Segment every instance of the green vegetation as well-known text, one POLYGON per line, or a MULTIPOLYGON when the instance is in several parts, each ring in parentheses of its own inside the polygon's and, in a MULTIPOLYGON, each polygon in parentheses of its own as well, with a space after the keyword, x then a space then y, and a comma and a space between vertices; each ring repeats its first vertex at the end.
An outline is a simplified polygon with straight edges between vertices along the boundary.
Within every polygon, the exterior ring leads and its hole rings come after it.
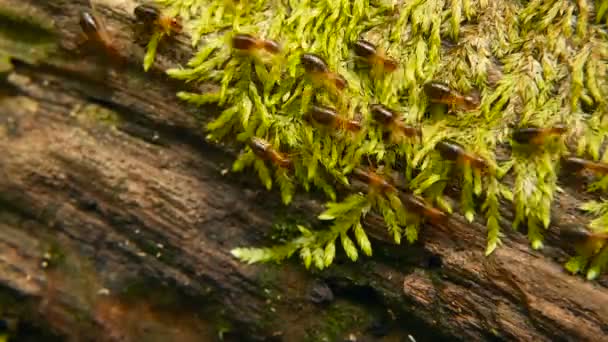
POLYGON ((37 13, 28 17, 20 16, 20 8, 9 8, 0 6, 0 73, 5 72, 6 68, 10 65, 6 56, 14 57, 32 64, 36 64, 44 60, 56 50, 56 35, 54 31, 52 21, 46 17, 37 13))
MULTIPOLYGON (((545 229, 550 229, 550 207, 556 192, 560 158, 570 153, 608 163, 608 152, 599 153, 608 133, 608 85, 606 74, 608 63, 608 1, 569 1, 547 0, 520 1, 416 0, 393 5, 387 1, 358 0, 244 1, 157 0, 169 15, 180 16, 198 51, 185 66, 168 70, 169 76, 188 82, 213 84, 215 90, 201 94, 181 92, 178 97, 196 105, 217 104, 223 111, 206 125, 210 141, 228 141, 245 147, 233 166, 234 172, 253 167, 268 190, 278 184, 283 202, 289 205, 296 190, 320 189, 330 201, 319 219, 332 222, 327 230, 298 227, 302 235, 289 242, 272 248, 238 248, 232 254, 247 262, 281 260, 298 252, 305 265, 325 268, 333 262, 338 240, 349 258, 356 261, 360 251, 371 256, 372 247, 360 219, 372 211, 382 216, 396 244, 405 236, 410 243, 417 239, 419 223, 426 218, 407 210, 395 192, 371 190, 366 194, 354 193, 338 201, 336 186, 349 186, 352 170, 364 164, 381 167, 384 175, 400 174, 410 191, 447 212, 454 210, 443 194, 448 184, 457 185, 461 192, 459 210, 469 222, 482 215, 488 229, 487 255, 500 244, 499 201, 513 201, 515 211, 514 227, 525 227, 533 249, 541 248, 545 229), (432 80, 441 80, 465 95, 476 89, 482 94, 479 109, 448 111, 446 107, 430 104, 423 85, 432 80), (378 102, 398 112, 405 124, 422 128, 422 139, 385 140, 380 125, 372 119, 368 105, 378 102), (306 116, 313 102, 334 107, 343 118, 360 120, 365 128, 357 134, 312 124, 306 116), (400 64, 393 73, 379 72, 353 55, 353 43, 361 37, 373 43, 400 64), (299 59, 304 52, 322 55, 332 72, 343 76, 349 85, 341 92, 306 73, 299 59), (484 159, 489 167, 484 171, 467 164, 447 161, 435 149, 435 144, 446 139, 460 143, 467 151, 484 159), (281 53, 240 53, 231 47, 231 38, 238 32, 280 42, 281 53), (511 139, 513 130, 525 127, 550 127, 564 123, 567 133, 550 137, 535 145, 521 145, 511 139), (244 143, 257 136, 294 162, 291 169, 261 159, 244 143), (514 187, 510 190, 504 178, 513 178, 514 187)), ((608 261, 608 247, 605 242, 590 255, 578 256, 567 264, 571 272, 586 271, 588 278, 595 278, 608 261)), ((600 218, 592 222, 589 228, 599 232, 608 231, 606 203, 585 205, 600 218)), ((590 185, 592 191, 606 191, 608 176, 590 185)), ((156 44, 153 40, 145 60, 146 68, 152 63, 156 44)))

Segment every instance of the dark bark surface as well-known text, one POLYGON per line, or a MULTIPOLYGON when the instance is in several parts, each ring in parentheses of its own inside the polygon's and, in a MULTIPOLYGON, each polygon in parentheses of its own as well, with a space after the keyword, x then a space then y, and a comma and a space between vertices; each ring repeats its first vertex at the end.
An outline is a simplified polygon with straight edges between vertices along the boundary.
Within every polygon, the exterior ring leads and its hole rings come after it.
MULTIPOLYGON (((214 340, 223 332, 226 339, 337 340, 348 338, 403 341, 410 334, 418 341, 443 338, 468 340, 601 341, 608 335, 608 294, 605 277, 592 283, 566 273, 561 266, 570 251, 557 237, 560 229, 585 225, 587 221, 575 208, 586 195, 567 185, 556 201, 546 248, 539 252, 530 249, 524 235, 509 230, 510 222, 503 223, 504 243, 491 257, 484 257, 485 229, 482 223, 469 224, 456 214, 443 226, 423 226, 420 242, 413 246, 389 244, 382 222, 370 216, 367 225, 374 237, 374 256, 352 264, 341 256, 334 266, 323 272, 306 272, 297 261, 276 265, 244 265, 229 255, 234 246, 268 245, 272 224, 288 220, 313 221, 322 208, 313 196, 300 195, 290 207, 281 206, 279 194, 265 191, 251 173, 240 175, 226 174, 236 153, 232 147, 206 144, 199 117, 212 114, 180 103, 173 94, 185 87, 166 78, 160 69, 186 60, 191 52, 186 36, 162 47, 153 72, 141 73, 142 47, 136 43, 131 15, 134 1, 98 0, 100 13, 128 63, 120 69, 75 49, 79 34, 78 11, 87 8, 87 1, 0 0, 0 30, 0 51, 13 56, 14 68, 2 82, 0 97, 0 316, 18 319, 21 327, 47 331, 68 340, 214 340), (8 9, 21 18, 36 17, 53 24, 59 44, 47 59, 36 58, 42 46, 20 36, 39 29, 21 20, 5 21, 8 9)), ((510 204, 502 209, 507 220, 513 215, 510 204)))

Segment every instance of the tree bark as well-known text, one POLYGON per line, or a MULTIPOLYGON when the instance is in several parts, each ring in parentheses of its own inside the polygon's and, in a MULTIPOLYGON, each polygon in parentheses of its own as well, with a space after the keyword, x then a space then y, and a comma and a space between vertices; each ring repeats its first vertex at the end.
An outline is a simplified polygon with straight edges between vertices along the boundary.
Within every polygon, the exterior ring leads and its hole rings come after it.
POLYGON ((272 224, 287 219, 313 223, 322 206, 315 196, 299 195, 290 207, 281 206, 279 193, 264 191, 254 175, 225 173, 237 153, 232 147, 205 143, 200 121, 212 117, 213 109, 203 110, 185 105, 173 95, 186 87, 163 76, 162 69, 186 61, 192 53, 187 36, 179 36, 161 46, 153 72, 140 72, 143 50, 134 34, 132 12, 135 1, 96 0, 98 10, 127 64, 118 68, 78 51, 78 12, 88 8, 87 1, 0 0, 0 32, 0 52, 13 57, 14 68, 7 74, 0 97, 0 316, 21 322, 15 334, 23 337, 48 332, 61 340, 209 340, 220 338, 279 341, 360 339, 406 340, 409 334, 419 341, 443 338, 458 340, 608 341, 608 296, 606 275, 592 283, 566 273, 561 266, 570 252, 555 232, 573 226, 584 226, 588 220, 575 209, 588 196, 567 183, 557 198, 545 249, 532 252, 523 234, 509 230, 512 206, 503 204, 505 242, 490 257, 484 257, 485 233, 484 223, 469 224, 457 213, 443 226, 424 225, 420 242, 412 246, 390 244, 381 221, 370 216, 366 223, 373 236, 374 256, 352 263, 341 257, 328 271, 308 272, 297 261, 276 265, 244 265, 229 255, 232 247, 268 245, 272 224), (51 35, 58 45, 51 51, 39 41, 23 38, 32 32, 51 35))

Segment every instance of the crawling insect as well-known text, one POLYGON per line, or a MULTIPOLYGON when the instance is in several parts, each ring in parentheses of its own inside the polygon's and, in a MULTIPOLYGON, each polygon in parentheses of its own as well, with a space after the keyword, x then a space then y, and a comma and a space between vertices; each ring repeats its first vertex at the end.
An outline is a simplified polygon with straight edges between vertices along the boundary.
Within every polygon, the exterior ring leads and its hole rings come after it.
POLYGON ((355 132, 359 131, 363 128, 359 121, 347 119, 339 115, 335 109, 321 105, 313 104, 311 109, 308 114, 311 119, 320 124, 326 126, 346 131, 355 132))
POLYGON ((569 227, 560 229, 560 237, 564 239, 572 240, 575 242, 579 242, 584 241, 588 239, 607 240, 608 238, 608 232, 592 232, 586 229, 578 227, 569 227))
POLYGON ((109 49, 113 47, 111 40, 105 29, 98 19, 90 12, 82 11, 80 14, 80 19, 79 23, 81 28, 89 41, 98 43, 104 46, 109 49))
POLYGON ((420 129, 403 123, 402 121, 398 119, 398 115, 392 110, 380 104, 372 104, 370 107, 370 111, 375 121, 378 122, 390 130, 393 141, 399 141, 401 137, 405 136, 408 137, 421 137, 422 134, 420 129))
POLYGON ((396 190, 395 186, 390 182, 379 174, 375 172, 368 170, 364 170, 356 167, 353 171, 353 176, 363 182, 367 183, 371 189, 375 189, 379 190, 383 192, 395 192, 396 190))
POLYGON ((232 37, 232 47, 237 50, 249 52, 256 52, 262 50, 266 51, 273 54, 276 54, 280 52, 280 47, 278 43, 272 40, 263 39, 255 37, 249 34, 237 34, 232 37))
POLYGON ((383 70, 388 72, 392 72, 398 67, 398 63, 394 60, 387 57, 384 52, 379 49, 372 43, 362 39, 359 39, 354 45, 354 51, 356 55, 366 60, 374 69, 379 70, 383 70))
POLYGON ((406 193, 402 193, 400 196, 401 201, 407 209, 419 215, 428 219, 434 223, 442 223, 446 221, 448 217, 444 212, 434 207, 429 204, 422 198, 413 194, 406 193))
POLYGON ((182 31, 182 26, 178 18, 168 16, 162 14, 160 9, 155 6, 149 4, 139 5, 140 6, 135 7, 134 12, 135 17, 140 21, 151 28, 160 28, 164 34, 169 35, 172 33, 178 33, 182 31))
POLYGON ((269 161, 279 167, 288 169, 292 167, 293 164, 291 159, 284 154, 274 149, 269 142, 260 138, 254 137, 247 143, 255 155, 264 160, 269 161))
POLYGON ((431 103, 445 104, 449 106, 453 109, 460 108, 467 110, 474 110, 478 108, 480 104, 479 94, 475 92, 464 95, 452 89, 445 83, 437 81, 432 81, 424 84, 424 90, 431 103))
POLYGON ((580 172, 584 170, 587 170, 597 174, 605 175, 608 174, 608 164, 599 162, 595 162, 580 158, 571 156, 563 158, 561 162, 565 169, 572 172, 580 172))
POLYGON ((300 58, 301 63, 308 74, 312 76, 313 80, 318 83, 327 85, 338 90, 343 90, 347 85, 347 81, 340 75, 330 71, 328 66, 324 59, 318 55, 310 53, 304 53, 300 58))
POLYGON ((583 256, 591 256, 594 254, 606 244, 608 240, 608 232, 594 232, 578 227, 569 227, 560 229, 560 238, 568 241, 574 244, 576 250, 583 256))
POLYGON ((531 127, 518 129, 514 131, 512 135, 512 139, 516 142, 520 144, 524 144, 539 145, 543 143, 547 137, 564 134, 567 130, 566 126, 562 125, 555 125, 557 126, 546 128, 541 128, 531 127))
POLYGON ((474 154, 467 152, 462 145, 452 141, 441 141, 434 146, 440 154, 442 158, 460 163, 468 163, 471 167, 479 169, 483 169, 489 167, 486 161, 480 157, 474 154))
POLYGON ((105 52, 109 59, 118 64, 122 64, 123 59, 119 52, 118 48, 114 44, 102 23, 90 12, 82 11, 80 14, 80 19, 79 24, 86 37, 85 42, 91 43, 97 48, 105 52))

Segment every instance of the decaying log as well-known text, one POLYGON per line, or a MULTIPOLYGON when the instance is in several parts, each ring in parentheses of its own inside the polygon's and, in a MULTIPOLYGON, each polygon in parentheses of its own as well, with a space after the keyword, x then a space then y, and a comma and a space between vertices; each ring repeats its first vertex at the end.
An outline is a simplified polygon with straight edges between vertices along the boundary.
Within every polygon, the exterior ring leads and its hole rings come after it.
MULTIPOLYGON (((554 234, 563 227, 583 225, 588 221, 575 209, 585 195, 566 183, 556 202, 546 249, 532 252, 523 234, 506 230, 505 242, 491 257, 484 257, 485 229, 482 223, 469 224, 456 214, 443 226, 426 225, 416 246, 395 246, 387 241, 382 224, 371 216, 367 223, 375 238, 374 256, 352 264, 341 257, 328 271, 308 273, 297 261, 276 265, 244 265, 233 258, 229 251, 236 246, 267 245, 272 224, 289 218, 311 223, 322 208, 314 196, 300 195, 292 206, 284 208, 277 193, 264 191, 253 175, 225 173, 237 152, 232 147, 207 144, 197 118, 201 110, 179 103, 174 94, 185 87, 162 76, 165 67, 185 62, 192 51, 185 35, 162 47, 153 72, 140 72, 143 50, 133 33, 132 12, 135 1, 97 0, 98 9, 129 64, 120 70, 100 63, 77 52, 78 12, 88 7, 87 1, 0 0, 0 51, 13 57, 14 68, 1 83, 0 113, 0 314, 4 320, 16 319, 24 326, 70 340, 212 340, 216 338, 298 340, 378 339, 405 340, 409 334, 419 341, 443 338, 460 340, 599 341, 608 337, 608 294, 605 277, 592 283, 566 273, 561 266, 569 252, 554 234), (18 18, 33 18, 54 28, 58 45, 45 59, 35 57, 41 46, 31 41, 19 42, 19 34, 35 29, 30 22, 18 18), (32 53, 22 47, 31 44, 32 53)), ((513 215, 511 206, 502 207, 507 220, 513 215)))

